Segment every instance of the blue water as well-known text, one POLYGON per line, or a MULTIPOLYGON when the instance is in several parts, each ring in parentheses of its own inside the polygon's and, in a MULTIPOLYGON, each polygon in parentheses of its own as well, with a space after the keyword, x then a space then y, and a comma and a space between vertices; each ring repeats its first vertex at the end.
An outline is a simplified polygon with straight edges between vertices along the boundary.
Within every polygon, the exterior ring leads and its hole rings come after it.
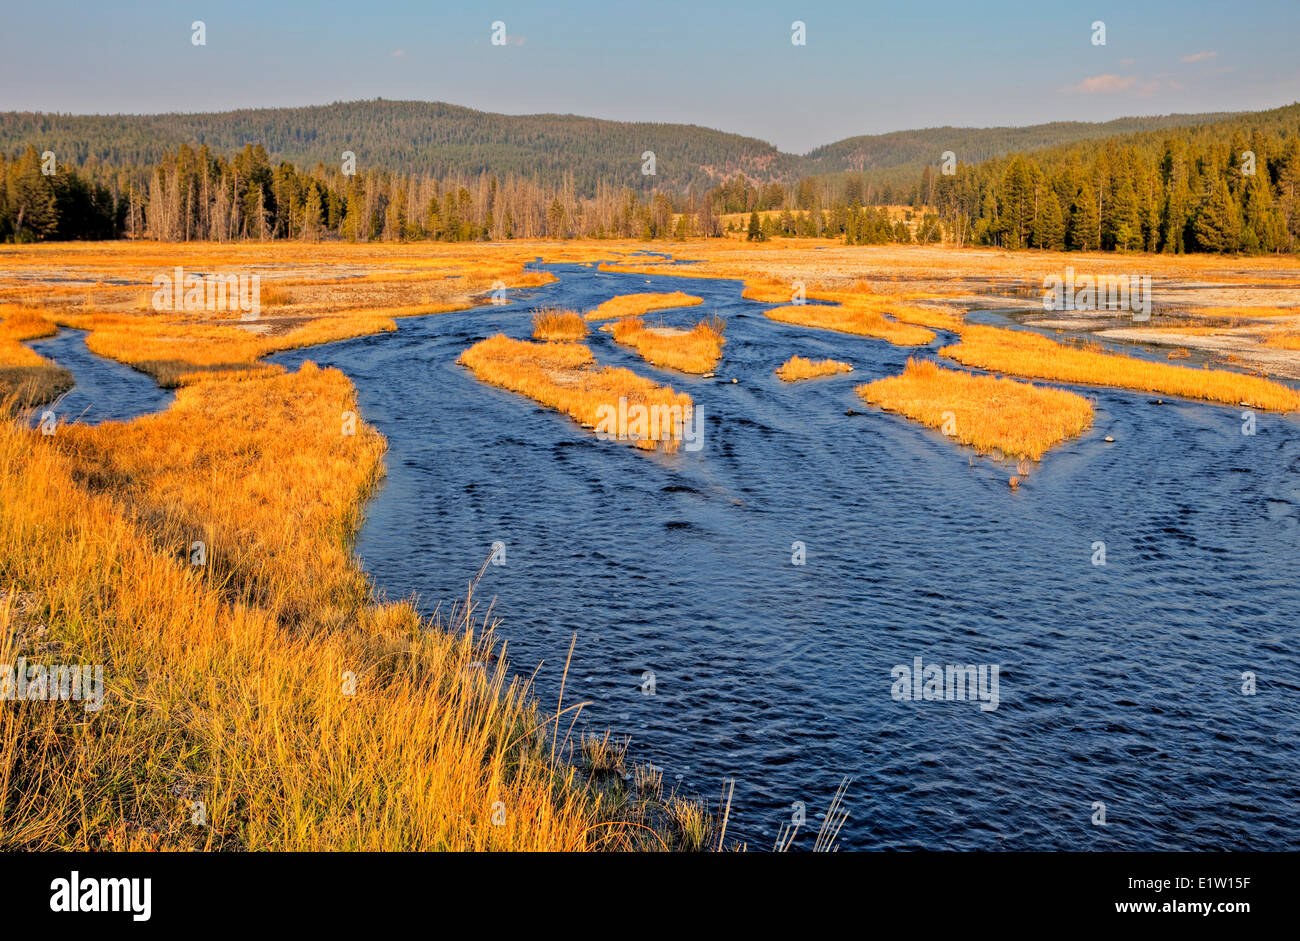
POLYGON ((736 782, 728 835, 767 849, 797 800, 807 806, 808 823, 791 848, 806 849, 839 781, 850 776, 842 849, 1276 849, 1300 846, 1300 668, 1295 639, 1300 603, 1300 421, 1260 412, 1255 436, 1242 435, 1241 410, 1094 388, 1095 427, 1049 454, 1016 492, 1006 485, 1015 468, 960 448, 939 434, 864 405, 853 386, 900 370, 913 351, 875 340, 774 323, 730 281, 620 274, 558 264, 559 281, 503 305, 399 321, 399 331, 276 356, 289 367, 308 359, 344 370, 357 385, 363 416, 388 438, 387 478, 371 504, 357 549, 367 569, 391 598, 417 594, 425 611, 457 601, 497 540, 506 544, 506 565, 488 567, 477 596, 491 599, 515 670, 534 674, 539 698, 554 707, 571 635, 578 634, 563 701, 588 701, 578 725, 630 738, 633 756, 663 770, 665 784, 712 798, 728 778, 736 782), (527 338, 533 307, 562 305, 583 310, 620 293, 681 289, 705 298, 705 306, 649 315, 679 325, 715 313, 728 319, 726 353, 713 380, 653 368, 597 331, 589 342, 601 363, 627 366, 689 392, 706 417, 704 448, 665 456, 607 441, 521 396, 481 384, 454 361, 467 346, 498 331, 527 338), (892 667, 923 662, 999 666, 999 705, 987 712, 974 702, 894 700, 892 667), (772 371, 792 354, 849 360, 853 374, 786 386, 772 371), (806 565, 792 565, 793 542, 806 544, 806 565), (1257 694, 1242 695, 1244 671, 1256 674, 1257 694), (1106 565, 1093 565, 1096 541, 1105 542, 1106 565), (1105 826, 1093 824, 1096 802, 1105 803, 1105 826), (654 695, 642 691, 646 671, 654 672, 654 695))
POLYGON ((33 410, 32 423, 37 425, 46 412, 53 412, 57 423, 77 421, 87 424, 96 424, 107 421, 125 421, 140 415, 168 408, 173 397, 172 391, 160 389, 150 377, 116 361, 99 357, 86 348, 86 331, 63 329, 57 335, 27 343, 32 349, 73 373, 77 385, 56 402, 33 410))

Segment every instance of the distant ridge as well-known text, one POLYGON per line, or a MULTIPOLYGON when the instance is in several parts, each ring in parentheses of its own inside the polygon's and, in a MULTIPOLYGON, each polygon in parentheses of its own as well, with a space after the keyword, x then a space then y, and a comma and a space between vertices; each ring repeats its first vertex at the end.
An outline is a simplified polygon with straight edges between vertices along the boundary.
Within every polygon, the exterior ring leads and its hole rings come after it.
POLYGON ((702 190, 738 173, 756 182, 789 183, 802 176, 863 172, 882 180, 914 180, 924 164, 937 164, 943 151, 953 151, 961 162, 973 163, 1014 152, 1039 150, 1084 141, 1234 120, 1273 125, 1296 107, 1257 112, 1223 112, 1123 118, 1102 123, 1058 122, 1021 127, 969 128, 940 127, 851 137, 817 148, 806 155, 786 154, 762 140, 695 125, 614 121, 571 115, 503 115, 442 103, 377 99, 295 108, 250 109, 210 113, 133 115, 73 115, 33 112, 0 112, 0 151, 11 154, 29 143, 80 166, 90 161, 115 165, 151 163, 185 143, 228 154, 251 142, 263 145, 273 160, 287 160, 300 166, 337 165, 344 150, 353 151, 362 165, 403 173, 522 175, 557 183, 568 179, 579 194, 589 194, 602 184, 640 189, 702 190), (654 175, 642 173, 644 151, 654 152, 654 175))

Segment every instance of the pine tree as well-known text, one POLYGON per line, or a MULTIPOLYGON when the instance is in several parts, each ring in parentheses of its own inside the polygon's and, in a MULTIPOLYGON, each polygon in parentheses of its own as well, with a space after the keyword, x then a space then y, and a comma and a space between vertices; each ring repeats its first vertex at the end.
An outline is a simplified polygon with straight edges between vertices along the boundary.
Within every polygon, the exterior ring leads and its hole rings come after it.
POLYGON ((308 184, 304 210, 303 224, 301 236, 305 240, 314 241, 322 221, 322 202, 319 187, 313 182, 308 184))
POLYGON ((1065 247, 1065 222, 1061 207, 1054 191, 1049 188, 1039 198, 1039 212, 1035 218, 1032 239, 1033 246, 1040 249, 1061 250, 1065 247))
POLYGON ((1283 228, 1281 215, 1275 204, 1266 176, 1257 175, 1247 179, 1244 195, 1241 236, 1241 247, 1243 251, 1251 253, 1279 251, 1284 243, 1283 228))
POLYGON ((1220 176, 1212 185, 1209 196, 1198 212, 1193 223, 1193 231, 1197 244, 1202 250, 1223 253, 1236 251, 1239 246, 1241 222, 1237 205, 1225 180, 1220 176))
POLYGON ((7 197, 15 238, 19 240, 43 239, 55 235, 58 225, 58 213, 54 188, 49 177, 44 176, 41 171, 40 158, 34 147, 30 146, 10 170, 7 197))
POLYGON ((1099 219, 1097 197, 1091 181, 1085 179, 1073 203, 1068 231, 1068 247, 1073 250, 1084 251, 1099 249, 1098 233, 1099 219))
POLYGON ((1294 251, 1300 247, 1300 137, 1291 135, 1285 154, 1281 161, 1278 175, 1279 191, 1279 207, 1283 222, 1286 251, 1294 251))
POLYGON ((747 241, 764 241, 766 240, 757 211, 752 211, 749 220, 747 232, 747 241))
POLYGON ((1117 176, 1112 192, 1112 198, 1105 241, 1102 245, 1120 251, 1130 251, 1142 246, 1141 224, 1138 211, 1138 202, 1132 179, 1123 169, 1117 176))
POLYGON ((566 221, 566 212, 563 204, 557 195, 552 201, 547 214, 548 235, 555 238, 567 238, 568 233, 566 221))
POLYGON ((1034 218, 1034 192, 1028 165, 1023 156, 1018 155, 1011 160, 1003 177, 1001 198, 997 201, 1000 215, 996 229, 1002 236, 1002 245, 1013 250, 1028 246, 1034 218))

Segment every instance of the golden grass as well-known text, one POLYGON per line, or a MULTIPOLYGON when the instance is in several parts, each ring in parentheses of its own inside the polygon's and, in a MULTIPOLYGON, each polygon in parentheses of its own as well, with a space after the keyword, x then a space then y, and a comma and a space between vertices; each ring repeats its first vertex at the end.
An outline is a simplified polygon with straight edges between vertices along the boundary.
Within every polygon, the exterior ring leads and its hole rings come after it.
POLYGON ((533 319, 533 338, 549 341, 573 341, 580 340, 587 334, 587 322, 576 312, 571 310, 553 309, 545 309, 535 312, 533 319))
POLYGON ((676 369, 683 372, 702 374, 711 372, 720 360, 725 339, 725 321, 718 318, 700 322, 688 330, 660 327, 646 327, 640 317, 627 317, 602 329, 609 330, 617 343, 635 348, 642 358, 654 365, 676 369))
POLYGON ((743 298, 763 303, 788 304, 794 303, 796 299, 796 291, 791 283, 773 279, 763 278, 758 278, 745 281, 741 294, 743 298))
POLYGON ((642 315, 653 310, 700 305, 704 302, 701 298, 678 291, 662 293, 642 293, 618 296, 602 303, 585 315, 587 320, 603 320, 642 315))
POLYGON ((1300 316, 1300 307, 1292 306, 1233 305, 1216 307, 1212 306, 1200 306, 1183 309, 1178 313, 1190 316, 1244 318, 1248 319, 1265 318, 1294 317, 1300 316))
POLYGON ((235 383, 215 380, 181 390, 169 411, 124 425, 64 426, 47 438, 6 422, 0 428, 0 569, 7 589, 0 597, 0 661, 104 665, 103 709, 89 713, 80 702, 13 701, 0 707, 0 849, 9 850, 564 850, 692 847, 696 824, 676 829, 674 814, 647 810, 658 796, 617 795, 617 784, 594 788, 561 758, 572 713, 539 714, 527 688, 494 653, 493 632, 468 605, 438 624, 423 621, 408 603, 378 603, 349 550, 362 499, 380 473, 383 439, 362 423, 348 436, 341 413, 357 409, 352 387, 342 374, 305 364, 298 372, 235 383), (190 546, 200 539, 208 545, 206 566, 188 565, 190 546), (201 801, 207 825, 191 822, 201 801))
POLYGON ((381 313, 360 312, 346 316, 326 316, 306 320, 280 333, 260 333, 253 330, 266 325, 254 321, 248 328, 204 322, 194 318, 154 315, 73 314, 60 316, 60 323, 88 331, 87 346, 96 354, 123 362, 153 377, 164 388, 183 386, 218 373, 233 378, 278 373, 279 367, 257 361, 274 352, 396 330, 395 321, 381 313))
POLYGON ((829 359, 815 361, 795 355, 776 369, 775 374, 784 381, 793 382, 842 373, 852 372, 852 366, 845 362, 829 359))
MULTIPOLYGON (((587 426, 596 427, 601 422, 601 408, 617 408, 620 398, 626 398, 629 409, 634 406, 679 408, 684 420, 689 421, 693 404, 690 397, 622 368, 608 367, 597 369, 590 348, 578 343, 541 344, 517 340, 498 334, 471 346, 457 361, 472 370, 479 380, 522 394, 548 407, 564 413, 587 426)), ((658 437, 646 437, 634 442, 637 447, 652 450, 662 445, 664 451, 675 451, 680 443, 672 428, 661 428, 658 437)))
POLYGON ((779 322, 866 336, 886 340, 896 345, 905 346, 923 345, 934 339, 935 334, 924 327, 903 323, 888 317, 879 310, 869 306, 845 305, 801 304, 766 310, 766 316, 779 322))
POLYGON ((955 332, 959 332, 964 324, 962 313, 941 308, 912 303, 911 298, 925 299, 924 295, 914 294, 895 295, 876 293, 861 282, 854 282, 847 291, 819 290, 810 295, 817 299, 838 302, 847 307, 888 316, 905 323, 955 332))
POLYGON ((1277 349, 1294 350, 1300 350, 1300 333, 1287 333, 1270 336, 1265 341, 1265 346, 1277 349))
POLYGON ((1038 334, 994 327, 972 326, 965 328, 960 343, 942 348, 939 353, 963 364, 992 371, 1069 383, 1109 386, 1285 412, 1300 409, 1300 393, 1280 383, 1254 376, 1219 370, 1199 369, 1145 361, 1116 354, 1062 345, 1038 334))
POLYGON ((1009 379, 975 375, 942 368, 930 361, 910 359, 903 373, 858 386, 856 391, 865 401, 942 431, 961 443, 973 446, 981 453, 995 451, 1007 456, 1037 460, 1052 447, 1083 432, 1091 425, 1093 410, 1085 398, 1071 392, 1037 387, 1009 379))
MULTIPOLYGON (((1277 283, 1280 273, 1300 272, 1300 258, 1294 255, 1234 256, 1089 252, 1013 251, 981 247, 956 248, 950 245, 893 245, 851 246, 838 239, 775 238, 762 244, 716 238, 664 244, 663 250, 677 259, 694 262, 673 268, 674 276, 763 280, 786 286, 785 296, 774 298, 774 302, 788 301, 791 281, 805 281, 811 298, 814 284, 830 289, 863 278, 884 283, 900 281, 937 286, 962 280, 1013 279, 1040 295, 1044 276, 1061 273, 1068 266, 1095 274, 1131 275, 1135 270, 1160 278, 1189 278, 1198 282, 1243 283, 1277 283)), ((608 258, 622 243, 566 243, 566 249, 572 256, 584 249, 592 258, 608 258)), ((663 274, 638 259, 629 257, 612 270, 663 274)))
POLYGON ((41 309, 15 304, 0 304, 0 401, 12 395, 19 407, 27 407, 51 401, 73 387, 73 378, 70 372, 54 364, 23 344, 24 341, 51 336, 57 331, 57 326, 47 318, 41 309))

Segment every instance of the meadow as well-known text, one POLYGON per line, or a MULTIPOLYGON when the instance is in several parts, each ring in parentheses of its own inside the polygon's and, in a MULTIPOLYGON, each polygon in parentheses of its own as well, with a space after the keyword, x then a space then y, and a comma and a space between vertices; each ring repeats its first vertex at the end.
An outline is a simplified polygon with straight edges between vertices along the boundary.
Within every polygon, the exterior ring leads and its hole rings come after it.
POLYGON ((106 689, 103 710, 89 714, 77 703, 8 702, 0 712, 0 843, 6 849, 259 849, 263 850, 699 848, 706 832, 698 809, 645 787, 629 788, 581 760, 588 750, 568 739, 572 705, 543 713, 499 653, 493 627, 473 598, 430 623, 407 602, 380 602, 350 552, 362 502, 380 475, 384 441, 363 422, 349 423, 358 408, 346 376, 307 365, 296 373, 196 383, 180 391, 172 409, 125 424, 62 425, 53 436, 36 435, 8 422, 0 430, 0 559, 6 590, 0 598, 0 659, 103 664, 106 689), (201 806, 205 825, 191 825, 201 806))
POLYGON ((0 394, 11 393, 19 405, 28 406, 48 402, 73 386, 71 373, 49 362, 23 343, 27 341, 54 335, 59 327, 45 317, 41 309, 15 304, 2 304, 0 308, 0 394))
MULTIPOLYGON (((570 731, 581 703, 541 704, 501 653, 494 622, 473 592, 457 608, 423 618, 411 602, 383 600, 352 554, 364 504, 383 475, 384 439, 367 424, 346 375, 307 364, 293 373, 264 359, 278 351, 396 330, 399 318, 473 308, 555 278, 525 267, 534 257, 629 271, 657 271, 634 242, 224 244, 89 243, 0 247, 0 574, 0 659, 104 664, 107 693, 103 711, 89 715, 77 704, 6 703, 0 710, 0 847, 11 849, 696 849, 716 847, 721 820, 698 801, 672 793, 607 738, 575 740, 570 731), (180 391, 169 410, 124 423, 66 424, 43 436, 15 415, 66 392, 72 376, 23 344, 66 327, 86 330, 88 348, 180 391), (156 311, 149 281, 173 269, 261 271, 264 308, 254 321, 227 311, 156 311), (200 803, 209 825, 189 825, 200 803)), ((1167 284, 1198 282, 1162 324, 1175 353, 1188 347, 1207 308, 1239 319, 1284 366, 1297 360, 1295 313, 1279 303, 1246 303, 1256 286, 1300 276, 1294 259, 1126 258, 998 251, 717 241, 674 244, 667 250, 700 264, 672 268, 674 276, 736 278, 775 324, 818 330, 832 347, 846 336, 918 349, 899 375, 867 376, 860 398, 996 460, 1049 460, 1051 448, 1087 431, 1093 412, 1084 395, 1021 381, 1034 378, 1081 387, 1104 386, 1284 412, 1300 411, 1300 393, 1271 377, 1230 369, 1227 358, 1196 368, 1163 364, 1017 330, 966 323, 965 309, 1006 297, 1033 307, 1040 276, 1071 265, 1121 272, 1145 265, 1167 284)), ((520 318, 519 338, 495 333, 463 350, 458 361, 475 377, 594 427, 614 401, 691 412, 693 397, 636 370, 602 365, 586 340, 593 321, 649 364, 704 376, 728 361, 723 323, 708 315, 686 329, 646 325, 648 312, 701 305, 689 292, 623 294, 588 311, 541 309, 520 318)), ((850 371, 848 362, 790 357, 776 373, 789 382, 850 371)), ((663 437, 632 442, 644 450, 677 448, 663 437)))
POLYGON ((1300 411, 1300 392, 1280 383, 1261 377, 1205 368, 1201 369, 1146 361, 1103 350, 1098 346, 1082 348, 1061 344, 1035 334, 992 327, 971 326, 963 330, 960 343, 942 348, 939 353, 963 364, 1002 373, 1086 385, 1103 385, 1283 412, 1300 411))

